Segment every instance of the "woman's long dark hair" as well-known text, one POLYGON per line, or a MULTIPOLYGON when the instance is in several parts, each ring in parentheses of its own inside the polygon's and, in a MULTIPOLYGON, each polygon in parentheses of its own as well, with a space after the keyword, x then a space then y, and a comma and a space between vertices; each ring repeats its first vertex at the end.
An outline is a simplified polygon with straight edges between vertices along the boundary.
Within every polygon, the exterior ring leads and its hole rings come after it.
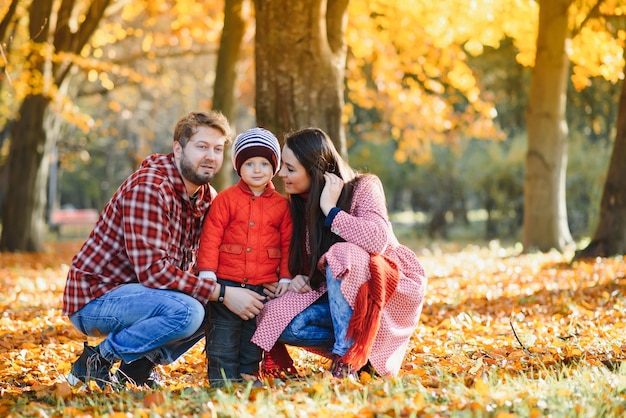
POLYGON ((290 195, 290 208, 293 221, 293 232, 290 244, 289 267, 292 274, 309 274, 311 288, 318 289, 325 281, 325 274, 317 268, 317 261, 335 242, 344 241, 324 226, 325 217, 320 208, 320 196, 325 183, 324 172, 332 172, 344 180, 344 187, 337 204, 343 211, 349 211, 352 200, 355 181, 358 175, 339 154, 328 135, 319 128, 306 128, 287 135, 285 139, 285 145, 291 150, 307 172, 311 180, 311 186, 307 195, 290 195), (308 247, 311 255, 307 254, 305 241, 307 228, 309 232, 308 247))

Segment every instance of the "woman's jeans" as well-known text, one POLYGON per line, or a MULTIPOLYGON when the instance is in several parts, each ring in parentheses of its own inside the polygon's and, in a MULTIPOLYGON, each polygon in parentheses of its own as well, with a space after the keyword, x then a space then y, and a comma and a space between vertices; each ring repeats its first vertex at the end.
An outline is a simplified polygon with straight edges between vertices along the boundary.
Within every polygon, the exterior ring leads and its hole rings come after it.
MULTIPOLYGON (((252 375, 258 372, 260 362, 262 358, 262 349, 250 341, 256 329, 256 319, 243 320, 224 305, 217 302, 210 302, 208 306, 209 312, 209 328, 207 332, 206 350, 208 361, 208 377, 211 387, 224 386, 227 381, 242 381, 242 374, 252 375)), ((230 287, 244 287, 265 296, 263 285, 249 285, 227 280, 218 279, 218 283, 230 287)))
POLYGON ((84 334, 97 337, 106 336, 99 346, 100 352, 104 358, 112 362, 119 359, 127 363, 145 357, 156 364, 169 364, 191 348, 204 334, 205 309, 201 303, 192 297, 178 291, 149 288, 137 283, 123 285, 90 302, 69 318, 72 324, 84 334))
POLYGON ((327 292, 315 302, 296 316, 282 333, 278 341, 289 345, 322 349, 330 349, 331 353, 343 356, 352 345, 353 341, 346 338, 349 323, 353 313, 352 309, 340 291, 341 280, 333 277, 328 266, 326 272, 327 292))

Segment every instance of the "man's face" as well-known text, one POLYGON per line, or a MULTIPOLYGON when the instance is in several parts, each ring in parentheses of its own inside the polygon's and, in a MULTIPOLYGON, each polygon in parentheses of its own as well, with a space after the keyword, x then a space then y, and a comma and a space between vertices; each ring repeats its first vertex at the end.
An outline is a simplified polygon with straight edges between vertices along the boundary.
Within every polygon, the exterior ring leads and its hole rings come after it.
POLYGON ((198 187, 213 180, 213 179, 222 166, 224 155, 226 138, 218 129, 201 126, 197 130, 191 137, 184 149, 179 142, 174 142, 174 153, 176 162, 189 192, 193 194, 198 187))

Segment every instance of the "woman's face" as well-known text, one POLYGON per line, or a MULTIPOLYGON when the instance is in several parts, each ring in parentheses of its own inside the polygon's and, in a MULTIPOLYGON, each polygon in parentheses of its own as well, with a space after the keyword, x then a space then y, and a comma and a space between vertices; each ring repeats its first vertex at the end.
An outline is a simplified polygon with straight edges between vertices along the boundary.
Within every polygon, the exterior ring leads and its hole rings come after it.
POLYGON ((289 147, 285 145, 282 150, 281 165, 278 175, 283 181, 285 188, 285 192, 288 194, 301 194, 309 192, 311 184, 311 179, 306 170, 289 147))

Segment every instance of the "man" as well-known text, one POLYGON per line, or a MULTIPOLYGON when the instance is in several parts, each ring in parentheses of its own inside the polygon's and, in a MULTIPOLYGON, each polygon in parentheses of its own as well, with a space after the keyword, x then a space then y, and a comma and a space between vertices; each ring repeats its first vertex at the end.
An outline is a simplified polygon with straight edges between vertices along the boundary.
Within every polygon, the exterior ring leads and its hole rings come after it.
POLYGON ((202 338, 206 303, 219 297, 230 310, 241 315, 263 308, 262 297, 247 289, 228 289, 228 293, 213 281, 200 279, 194 272, 195 257, 204 217, 216 192, 209 183, 222 166, 225 148, 232 135, 228 121, 220 112, 191 112, 177 122, 174 132, 173 153, 151 155, 121 185, 104 208, 93 230, 79 252, 73 259, 68 275, 63 300, 63 312, 77 329, 89 336, 107 336, 97 346, 91 347, 85 342, 83 352, 72 366, 67 380, 71 384, 93 380, 102 388, 114 382, 121 384, 128 382, 141 386, 159 384, 152 376, 157 364, 170 364, 202 338), (118 359, 121 363, 115 376, 111 376, 111 368, 118 359))

